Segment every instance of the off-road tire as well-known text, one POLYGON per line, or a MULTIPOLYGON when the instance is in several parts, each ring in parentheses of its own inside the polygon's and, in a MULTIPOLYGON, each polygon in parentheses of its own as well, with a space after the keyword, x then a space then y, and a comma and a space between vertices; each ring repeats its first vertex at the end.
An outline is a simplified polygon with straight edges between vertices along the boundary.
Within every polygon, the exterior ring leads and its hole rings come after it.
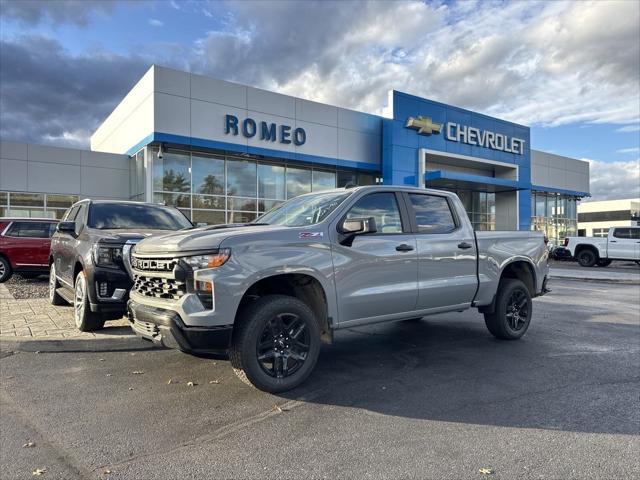
POLYGON ((598 259, 596 254, 590 249, 583 249, 578 253, 577 258, 579 265, 583 267, 593 267, 597 263, 598 259))
POLYGON ((57 306, 68 305, 68 303, 63 297, 58 294, 56 290, 60 287, 59 283, 56 277, 55 269, 55 265, 53 262, 50 267, 49 280, 49 300, 51 304, 57 306))
POLYGON ((91 311, 88 293, 88 287, 84 273, 81 270, 76 277, 74 285, 74 318, 76 326, 81 332, 89 332, 101 329, 104 325, 104 320, 100 314, 91 311))
POLYGON ((237 376, 246 384, 267 392, 274 393, 286 391, 294 388, 306 380, 313 370, 317 361, 321 345, 319 324, 312 310, 302 301, 294 297, 282 295, 269 295, 260 298, 247 306, 241 313, 234 326, 230 352, 230 361, 237 376), (281 314, 293 314, 300 318, 304 323, 309 332, 309 346, 306 358, 297 371, 291 375, 280 378, 273 377, 264 371, 258 359, 258 344, 268 323, 281 314))
POLYGON ((485 323, 489 331, 494 337, 504 340, 516 340, 522 337, 528 330, 532 315, 532 301, 530 292, 524 283, 517 279, 506 278, 501 281, 498 288, 494 311, 491 313, 484 313, 485 323), (521 292, 526 305, 526 315, 520 328, 514 329, 511 324, 508 316, 511 299, 516 292, 521 292))
POLYGON ((0 283, 2 283, 10 279, 12 275, 12 268, 10 262, 5 258, 1 256, 0 257, 0 283))

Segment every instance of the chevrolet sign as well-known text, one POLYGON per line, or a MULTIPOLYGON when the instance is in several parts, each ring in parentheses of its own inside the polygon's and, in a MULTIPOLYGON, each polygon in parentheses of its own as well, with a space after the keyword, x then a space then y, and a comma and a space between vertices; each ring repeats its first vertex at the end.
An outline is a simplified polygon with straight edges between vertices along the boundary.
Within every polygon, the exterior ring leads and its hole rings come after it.
POLYGON ((523 155, 525 140, 473 127, 464 126, 457 123, 449 122, 446 124, 445 138, 450 141, 461 142, 468 144, 505 152, 523 155))

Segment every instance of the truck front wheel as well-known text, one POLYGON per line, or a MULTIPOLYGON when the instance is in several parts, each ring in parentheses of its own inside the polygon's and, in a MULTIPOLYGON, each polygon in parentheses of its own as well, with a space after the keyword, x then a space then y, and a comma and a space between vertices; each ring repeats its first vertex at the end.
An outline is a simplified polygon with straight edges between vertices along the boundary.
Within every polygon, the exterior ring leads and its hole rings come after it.
POLYGON ((588 249, 584 249, 578 253, 577 258, 579 265, 583 267, 593 267, 596 263, 598 259, 596 255, 592 250, 588 249))
POLYGON ((241 314, 235 326, 230 353, 230 360, 235 372, 242 381, 261 390, 273 393, 289 390, 299 385, 310 375, 316 364, 320 349, 320 328, 313 312, 306 304, 296 298, 282 295, 270 295, 260 298, 248 306, 241 314))
POLYGON ((516 340, 523 336, 528 329, 532 315, 532 301, 530 293, 526 286, 522 281, 515 279, 503 279, 499 284, 494 313, 484 313, 485 322, 488 329, 493 336, 500 339, 509 340, 516 340))

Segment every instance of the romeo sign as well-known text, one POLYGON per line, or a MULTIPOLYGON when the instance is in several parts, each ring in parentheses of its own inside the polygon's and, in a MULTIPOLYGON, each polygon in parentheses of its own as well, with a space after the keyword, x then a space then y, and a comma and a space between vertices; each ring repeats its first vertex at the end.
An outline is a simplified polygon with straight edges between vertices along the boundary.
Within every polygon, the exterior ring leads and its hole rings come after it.
POLYGON ((278 142, 282 144, 289 144, 293 143, 297 146, 303 145, 306 141, 306 131, 302 128, 295 128, 292 132, 292 127, 284 124, 278 125, 275 123, 268 123, 264 121, 258 122, 251 118, 247 117, 241 121, 236 116, 229 114, 225 114, 225 134, 229 134, 236 135, 240 134, 247 138, 252 138, 258 136, 259 139, 272 142, 278 142))

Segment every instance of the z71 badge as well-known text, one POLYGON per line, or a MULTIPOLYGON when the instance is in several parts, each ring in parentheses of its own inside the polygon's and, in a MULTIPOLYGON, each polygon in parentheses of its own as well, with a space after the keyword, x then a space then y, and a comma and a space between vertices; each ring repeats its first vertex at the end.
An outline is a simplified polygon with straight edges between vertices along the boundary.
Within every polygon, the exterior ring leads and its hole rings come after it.
POLYGON ((318 238, 324 237, 323 236, 323 232, 300 232, 299 235, 299 239, 318 238))

